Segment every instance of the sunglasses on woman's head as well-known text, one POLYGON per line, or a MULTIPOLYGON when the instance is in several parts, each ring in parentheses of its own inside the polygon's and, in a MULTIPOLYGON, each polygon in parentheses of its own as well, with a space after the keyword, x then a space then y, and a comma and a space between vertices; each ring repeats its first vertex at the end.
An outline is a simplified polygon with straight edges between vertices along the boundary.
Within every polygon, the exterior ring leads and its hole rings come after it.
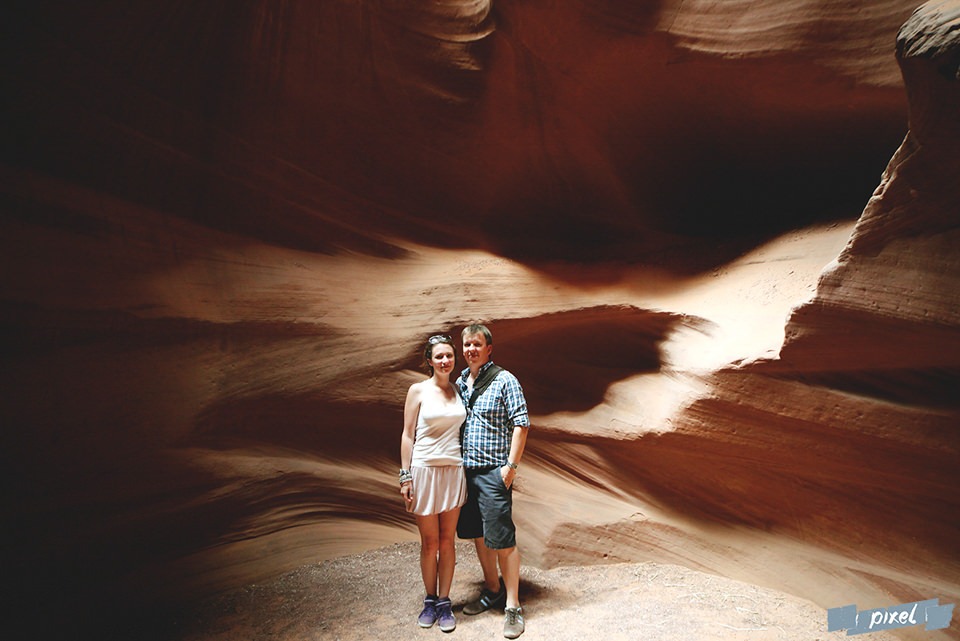
POLYGON ((452 343, 452 339, 448 336, 444 335, 435 335, 428 338, 428 343, 432 345, 439 343, 452 343))

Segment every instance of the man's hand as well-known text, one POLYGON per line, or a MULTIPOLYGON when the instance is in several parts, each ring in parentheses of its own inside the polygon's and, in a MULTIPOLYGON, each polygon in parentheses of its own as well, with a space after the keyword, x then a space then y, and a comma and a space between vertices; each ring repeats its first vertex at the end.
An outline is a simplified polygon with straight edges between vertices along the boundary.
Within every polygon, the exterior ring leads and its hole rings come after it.
POLYGON ((515 479, 517 472, 512 468, 506 465, 501 467, 501 474, 504 484, 507 489, 510 489, 515 479))

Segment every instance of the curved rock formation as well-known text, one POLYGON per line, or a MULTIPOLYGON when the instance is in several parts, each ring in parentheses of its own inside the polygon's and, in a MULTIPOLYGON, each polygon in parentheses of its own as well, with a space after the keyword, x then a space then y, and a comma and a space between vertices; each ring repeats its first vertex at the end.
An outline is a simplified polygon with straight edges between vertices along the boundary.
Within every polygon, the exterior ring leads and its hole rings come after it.
POLYGON ((13 2, 2 28, 5 57, 0 225, 4 469, 14 494, 7 502, 7 578, 17 589, 16 609, 55 628, 96 629, 101 615, 148 610, 277 575, 288 568, 415 537, 394 484, 402 394, 418 376, 417 350, 424 336, 482 318, 495 330, 495 359, 518 374, 530 399, 534 428, 517 493, 525 561, 543 566, 623 560, 667 561, 789 591, 825 606, 958 597, 957 510, 957 155, 956 2, 931 2, 912 15, 913 2, 740 2, 417 2, 347 0, 117 6, 13 2), (906 81, 910 129, 858 222, 857 215, 903 133, 908 113, 896 61, 906 81))
POLYGON ((15 2, 6 25, 10 53, 11 139, 6 152, 14 164, 224 230, 315 252, 341 247, 389 254, 392 237, 457 247, 482 243, 522 259, 568 257, 568 240, 577 238, 579 258, 637 255, 638 237, 648 238, 644 252, 679 242, 651 232, 701 235, 781 230, 802 221, 835 217, 861 205, 903 132, 904 100, 889 51, 895 30, 912 8, 911 2, 861 3, 848 10, 810 2, 736 4, 738 18, 688 3, 605 3, 375 2, 358 0, 318 5, 304 2, 210 5, 197 13, 150 1, 120 13, 109 7, 15 2), (488 221, 472 234, 447 222, 453 214, 488 221))

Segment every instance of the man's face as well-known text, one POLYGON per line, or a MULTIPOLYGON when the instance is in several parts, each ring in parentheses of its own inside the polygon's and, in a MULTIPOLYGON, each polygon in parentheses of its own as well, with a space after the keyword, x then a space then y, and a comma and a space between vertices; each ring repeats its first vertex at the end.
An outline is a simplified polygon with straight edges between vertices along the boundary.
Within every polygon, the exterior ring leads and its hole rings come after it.
POLYGON ((472 367, 484 365, 490 358, 492 351, 492 345, 488 345, 483 334, 471 334, 463 337, 463 354, 468 366, 472 367))

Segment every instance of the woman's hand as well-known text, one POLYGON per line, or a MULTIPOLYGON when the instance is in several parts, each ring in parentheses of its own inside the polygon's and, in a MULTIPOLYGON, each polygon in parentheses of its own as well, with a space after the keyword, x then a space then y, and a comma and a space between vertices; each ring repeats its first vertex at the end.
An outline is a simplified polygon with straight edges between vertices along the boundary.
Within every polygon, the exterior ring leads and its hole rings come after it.
POLYGON ((400 493, 405 502, 407 511, 411 510, 413 499, 412 481, 407 481, 400 486, 400 493))

